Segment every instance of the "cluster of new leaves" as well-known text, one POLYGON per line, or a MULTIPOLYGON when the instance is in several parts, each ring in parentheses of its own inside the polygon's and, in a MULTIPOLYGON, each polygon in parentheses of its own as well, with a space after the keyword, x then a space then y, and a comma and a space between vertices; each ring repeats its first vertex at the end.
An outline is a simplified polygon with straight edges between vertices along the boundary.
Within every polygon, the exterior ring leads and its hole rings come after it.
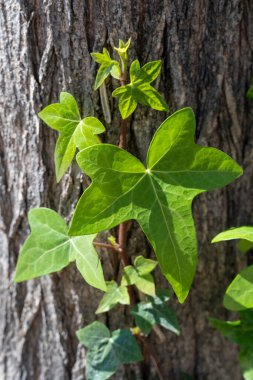
POLYGON ((147 156, 147 167, 131 154, 113 145, 107 144, 94 145, 79 152, 77 156, 77 161, 81 169, 92 179, 92 183, 84 193, 77 204, 70 228, 70 235, 79 235, 95 233, 112 228, 125 221, 133 219, 138 221, 153 247, 158 259, 162 272, 171 284, 180 302, 184 301, 189 291, 195 273, 197 253, 195 229, 192 217, 192 201, 195 196, 205 191, 216 189, 226 185, 242 174, 242 169, 226 154, 216 149, 198 146, 194 143, 195 127, 195 120, 193 110, 186 107, 167 118, 157 131, 151 142, 147 156))
POLYGON ((239 359, 244 379, 247 380, 253 380, 253 310, 248 310, 246 311, 240 312, 240 320, 234 321, 223 321, 216 319, 210 319, 212 326, 225 336, 232 342, 240 345, 240 355, 239 359))
POLYGON ((96 53, 98 52, 91 53, 92 59, 100 65, 97 73, 94 88, 96 90, 101 86, 109 75, 116 79, 120 79, 125 68, 127 62, 128 56, 127 51, 131 42, 131 38, 125 43, 121 40, 119 40, 119 47, 113 47, 118 52, 121 62, 122 68, 122 72, 118 61, 112 59, 107 49, 103 48, 103 53, 96 53))
POLYGON ((135 338, 129 330, 116 330, 111 333, 106 326, 99 322, 93 322, 93 323, 78 331, 77 334, 79 340, 88 350, 86 357, 86 380, 106 380, 114 374, 121 365, 139 361, 143 359, 138 345, 135 338))
POLYGON ((96 117, 88 117, 81 119, 78 107, 74 97, 70 94, 66 92, 61 92, 60 97, 60 103, 52 104, 46 107, 39 113, 39 117, 50 127, 59 132, 59 136, 55 148, 55 164, 57 181, 59 182, 63 175, 70 165, 74 157, 77 148, 80 150, 92 145, 97 144, 101 142, 97 135, 104 132, 105 128, 101 122, 96 117))
POLYGON ((28 217, 31 229, 31 233, 23 246, 18 259, 16 270, 15 281, 19 282, 35 278, 44 275, 59 271, 70 264, 69 263, 75 261, 79 271, 88 284, 104 291, 106 290, 106 286, 100 261, 96 251, 93 246, 93 241, 96 235, 91 235, 72 237, 68 237, 68 228, 64 221, 55 211, 45 208, 37 208, 30 211, 28 217))

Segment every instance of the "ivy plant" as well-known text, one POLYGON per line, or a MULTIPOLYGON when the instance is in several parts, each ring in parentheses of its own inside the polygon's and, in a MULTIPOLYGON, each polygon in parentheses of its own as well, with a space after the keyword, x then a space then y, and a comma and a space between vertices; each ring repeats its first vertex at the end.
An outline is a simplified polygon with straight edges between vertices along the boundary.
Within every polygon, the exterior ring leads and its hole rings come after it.
MULTIPOLYGON (((239 312, 240 320, 234 321, 224 321, 216 319, 211 319, 211 324, 231 341, 240 345, 240 354, 239 359, 244 379, 247 380, 253 380, 253 309, 253 265, 250 265, 241 271, 234 279, 228 287, 225 293, 224 300, 224 307, 229 310, 239 312)), ((212 242, 216 243, 230 240, 239 239, 238 248, 244 253, 253 248, 253 227, 249 226, 241 226, 243 227, 233 228, 220 233, 213 238, 212 242)))
POLYGON ((91 179, 91 183, 84 192, 77 204, 69 228, 55 211, 42 207, 31 210, 28 217, 32 232, 24 244, 18 260, 15 280, 20 282, 58 271, 75 261, 78 270, 88 284, 103 291, 95 312, 99 319, 100 314, 128 308, 131 324, 111 333, 103 323, 96 321, 78 330, 77 337, 87 350, 86 361, 86 378, 100 380, 109 379, 121 365, 143 360, 154 363, 159 379, 164 378, 158 362, 150 347, 149 338, 150 331, 162 328, 179 335, 178 319, 169 304, 171 292, 167 289, 157 290, 153 273, 159 267, 181 303, 187 298, 195 274, 197 262, 197 243, 192 211, 192 200, 203 192, 220 188, 230 183, 242 174, 242 169, 233 159, 218 149, 200 146, 195 143, 195 133, 196 123, 193 110, 188 106, 168 116, 155 133, 148 150, 145 164, 126 150, 130 118, 138 104, 160 111, 168 111, 169 107, 154 83, 162 68, 162 62, 158 60, 142 64, 136 59, 130 64, 128 55, 131 39, 125 43, 121 40, 112 53, 108 49, 90 54, 99 66, 94 87, 105 91, 105 82, 111 80, 114 89, 112 96, 117 98, 121 121, 119 132, 119 146, 102 143, 98 135, 106 131, 104 125, 95 116, 82 117, 74 97, 65 91, 60 94, 60 102, 49 105, 39 113, 39 117, 50 127, 59 133, 55 149, 56 179, 60 180, 71 164, 77 150, 76 160, 81 170, 91 179), (128 252, 128 232, 131 219, 137 221, 153 249, 157 259, 145 257, 137 252, 128 252), (121 267, 114 277, 104 278, 100 257, 105 249, 119 256, 121 267), (107 231, 108 241, 98 234, 103 231, 107 231), (115 226, 119 231, 115 237, 115 226))

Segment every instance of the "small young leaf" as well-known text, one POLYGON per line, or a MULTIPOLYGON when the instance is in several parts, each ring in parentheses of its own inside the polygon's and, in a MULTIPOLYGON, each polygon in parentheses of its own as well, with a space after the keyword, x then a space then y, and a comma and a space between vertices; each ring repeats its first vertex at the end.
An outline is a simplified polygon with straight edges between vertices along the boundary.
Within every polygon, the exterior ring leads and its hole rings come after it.
POLYGON ((71 261, 75 261, 78 269, 83 277, 90 285, 102 290, 106 290, 106 286, 101 265, 96 251, 93 246, 93 242, 95 235, 72 237, 68 237, 68 229, 64 221, 55 211, 45 208, 37 208, 30 211, 28 217, 31 228, 31 233, 24 244, 19 256, 16 270, 15 281, 20 282, 35 278, 44 275, 59 271, 68 265, 71 261))
POLYGON ((88 353, 86 356, 86 380, 105 380, 114 374, 121 365, 141 361, 143 358, 135 338, 129 330, 115 330, 111 335, 106 326, 99 322, 93 322, 92 324, 78 331, 77 332, 77 337, 84 346, 88 348, 88 353))
POLYGON ((56 130, 60 133, 55 148, 55 163, 57 183, 58 183, 70 165, 74 157, 76 151, 76 147, 83 149, 89 146, 100 143, 99 138, 94 135, 104 132, 105 128, 99 120, 93 117, 89 117, 82 120, 81 119, 77 104, 73 96, 66 92, 61 92, 60 97, 60 103, 51 104, 45 108, 39 113, 39 117, 50 127, 56 130))
POLYGON ((130 304, 130 300, 128 291, 126 287, 127 286, 120 286, 118 287, 117 283, 114 281, 109 281, 111 282, 107 282, 107 288, 106 292, 100 302, 97 311, 96 309, 96 314, 103 313, 104 313, 108 311, 117 305, 117 303, 124 304, 124 305, 129 304, 130 304))
POLYGON ((195 272, 197 255, 195 229, 192 217, 192 199, 202 192, 217 189, 227 185, 242 174, 242 169, 236 162, 224 153, 214 148, 202 147, 194 143, 195 125, 195 120, 193 112, 189 107, 172 114, 158 129, 150 145, 147 157, 147 168, 135 157, 129 153, 115 146, 108 144, 95 145, 80 152, 77 156, 77 161, 82 170, 93 179, 92 183, 84 193, 78 203, 71 223, 70 234, 77 235, 95 233, 112 228, 124 221, 134 219, 138 221, 153 247, 158 259, 162 272, 171 284, 180 302, 184 301, 189 291, 195 272))
POLYGON ((101 65, 97 73, 96 79, 95 82, 94 88, 96 91, 110 74, 116 79, 119 79, 121 74, 119 62, 115 61, 117 60, 112 60, 108 51, 105 47, 102 53, 91 53, 91 55, 95 62, 99 63, 101 65))
POLYGON ((130 68, 130 77, 131 83, 116 89, 112 94, 115 97, 119 97, 119 108, 122 118, 124 119, 130 116, 134 111, 138 103, 149 106, 154 109, 164 111, 169 110, 167 105, 161 96, 150 84, 150 83, 154 81, 159 74, 161 67, 161 61, 156 61, 150 62, 146 64, 141 68, 138 60, 135 60, 132 64, 130 68))
POLYGON ((155 297, 148 297, 148 302, 142 302, 138 304, 132 309, 131 314, 134 315, 137 326, 141 329, 144 334, 148 335, 150 332, 154 324, 157 324, 179 335, 179 328, 177 319, 175 314, 173 310, 167 305, 168 297, 162 294, 155 297))
POLYGON ((119 47, 114 47, 114 48, 118 53, 122 61, 127 61, 128 57, 128 56, 127 52, 131 43, 131 39, 130 37, 126 43, 124 43, 120 38, 119 43, 119 47))
POLYGON ((253 264, 240 272, 231 283, 227 289, 224 298, 224 306, 228 309, 234 311, 240 311, 246 309, 253 308, 253 264))
POLYGON ((135 258, 134 266, 129 265, 125 267, 121 283, 121 285, 135 285, 142 292, 148 295, 155 296, 155 286, 153 277, 150 273, 155 267, 159 263, 149 259, 145 259, 142 255, 135 258))

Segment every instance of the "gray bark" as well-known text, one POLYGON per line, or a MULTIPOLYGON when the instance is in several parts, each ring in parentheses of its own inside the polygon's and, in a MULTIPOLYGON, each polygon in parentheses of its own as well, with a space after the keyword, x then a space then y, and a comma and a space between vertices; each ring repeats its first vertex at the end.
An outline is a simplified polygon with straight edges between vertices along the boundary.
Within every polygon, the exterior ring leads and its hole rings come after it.
MULTIPOLYGON (((199 259, 197 275, 189 297, 183 306, 173 302, 183 330, 179 338, 166 333, 166 344, 160 344, 152 338, 165 378, 179 380, 183 371, 198 380, 241 380, 237 357, 237 348, 226 341, 209 326, 208 317, 229 317, 222 307, 222 296, 227 285, 238 270, 245 264, 246 258, 238 255, 231 245, 210 246, 211 238, 226 227, 253 223, 253 166, 253 106, 244 98, 252 76, 253 48, 253 4, 251 0, 144 0, 140 1, 84 0, 0 0, 0 188, 1 215, 0 228, 0 380, 19 380, 84 379, 84 350, 77 342, 75 331, 93 320, 100 293, 85 285, 73 266, 58 274, 16 285, 13 280, 18 251, 28 234, 27 211, 34 206, 46 206, 57 210, 69 220, 75 204, 83 189, 83 179, 75 163, 58 186, 55 181, 53 155, 56 135, 38 120, 37 113, 42 107, 57 100, 60 90, 67 90, 76 96, 84 116, 93 114, 103 119, 99 97, 92 89, 95 73, 95 66, 88 53, 100 50, 106 45, 111 51, 118 39, 132 37, 131 57, 138 57, 142 63, 160 58, 164 61, 163 71, 157 85, 169 102, 172 111, 187 105, 193 107, 197 118, 197 137, 200 144, 213 146, 222 149, 243 165, 246 174, 240 180, 222 190, 200 196, 193 205, 199 240, 199 259)), ((144 159, 151 136, 166 115, 143 107, 133 115, 129 136, 128 149, 144 159)), ((131 250, 149 254, 149 247, 136 225, 132 234, 131 250)), ((115 112, 104 141, 117 142, 118 112, 115 112)), ((122 327, 124 310, 109 313, 107 321, 111 328, 122 327)), ((114 378, 133 379, 139 368, 132 366, 130 374, 122 369, 114 378)), ((153 367, 144 379, 156 378, 153 367)), ((166 283, 157 272, 157 283, 166 283)), ((109 260, 104 253, 106 265, 111 270, 109 260)))

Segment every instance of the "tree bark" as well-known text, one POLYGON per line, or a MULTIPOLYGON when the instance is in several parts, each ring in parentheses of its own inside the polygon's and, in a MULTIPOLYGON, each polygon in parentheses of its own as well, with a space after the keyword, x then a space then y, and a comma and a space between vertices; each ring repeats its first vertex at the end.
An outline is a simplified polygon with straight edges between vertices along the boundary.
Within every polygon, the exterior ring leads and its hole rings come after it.
MULTIPOLYGON (((253 148, 253 106, 244 98, 253 72, 253 4, 251 0, 139 0, 100 0, 0 0, 0 200, 1 204, 0 239, 0 380, 78 380, 84 379, 85 353, 75 337, 76 330, 92 321, 101 293, 85 285, 74 267, 70 267, 60 273, 18 285, 13 282, 15 267, 19 250, 28 234, 27 213, 32 207, 43 206, 54 208, 69 220, 77 200, 87 182, 74 163, 59 185, 55 180, 53 157, 56 134, 39 121, 37 114, 44 106, 57 101, 61 90, 66 90, 75 95, 84 116, 95 115, 103 120, 99 95, 92 90, 96 67, 88 54, 93 51, 101 51, 104 46, 111 50, 118 40, 132 38, 131 58, 138 57, 142 63, 157 59, 163 59, 163 72, 156 84, 170 104, 170 112, 185 106, 191 106, 196 113, 198 142, 202 145, 210 145, 224 150, 244 167, 245 175, 225 189, 202 195, 194 202, 194 214, 199 238, 199 259, 196 279, 187 301, 182 306, 173 301, 182 329, 180 338, 166 332, 166 342, 160 345, 153 336, 153 344, 166 379, 179 380, 184 372, 196 380, 241 380, 236 347, 229 343, 210 327, 209 316, 228 318, 229 314, 222 308, 222 297, 226 287, 233 277, 246 262, 246 256, 239 255, 230 243, 211 246, 210 241, 213 236, 227 227, 253 223, 253 148)), ((128 138, 128 149, 144 160, 149 141, 166 114, 140 106, 132 118, 128 138)), ((130 250, 149 255, 150 248, 136 224, 131 233, 130 250)), ((105 141, 117 143, 119 116, 109 95, 112 114, 112 124, 107 126, 105 141)), ((112 329, 122 327, 124 307, 108 313, 106 321, 112 329)), ((129 370, 120 369, 114 379, 134 379, 140 368, 132 365, 129 370)), ((104 265, 112 272, 109 255, 103 252, 104 265)), ((145 376, 145 380, 157 378, 152 366, 145 376)), ((165 281, 157 271, 157 284, 166 285, 165 281)), ((108 86, 109 93, 116 84, 110 82, 108 86)))

